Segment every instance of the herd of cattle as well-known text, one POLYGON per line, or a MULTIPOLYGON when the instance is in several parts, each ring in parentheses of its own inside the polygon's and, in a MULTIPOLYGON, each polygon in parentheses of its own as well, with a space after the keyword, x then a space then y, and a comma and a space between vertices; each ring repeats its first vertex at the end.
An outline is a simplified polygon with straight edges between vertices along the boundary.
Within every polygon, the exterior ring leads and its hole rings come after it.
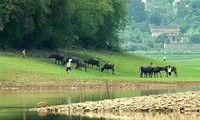
MULTIPOLYGON (((145 77, 149 76, 150 77, 155 76, 153 77, 158 77, 158 75, 159 73, 161 78, 162 76, 161 71, 165 71, 166 73, 167 78, 169 76, 168 69, 169 66, 159 67, 161 66, 155 66, 157 67, 151 66, 141 66, 140 69, 141 73, 140 71, 140 77, 145 77)), ((171 66, 171 72, 174 72, 174 76, 177 77, 178 76, 177 73, 177 68, 175 66, 171 66)))
MULTIPOLYGON (((96 58, 90 58, 83 61, 82 62, 79 58, 75 57, 69 57, 65 59, 67 60, 64 60, 64 56, 59 54, 53 54, 48 57, 50 58, 54 58, 55 60, 55 64, 58 64, 63 65, 67 63, 69 59, 72 59, 71 63, 77 64, 76 65, 76 69, 81 68, 81 67, 85 69, 86 72, 87 66, 88 65, 92 65, 93 68, 94 64, 97 68, 98 70, 100 66, 100 60, 96 58)), ((110 63, 105 63, 101 69, 101 73, 102 72, 105 70, 112 70, 113 75, 115 70, 114 68, 114 64, 110 63)))
MULTIPOLYGON (((90 58, 83 61, 82 62, 79 58, 75 57, 69 57, 65 59, 64 60, 64 56, 59 54, 52 54, 48 57, 51 58, 55 59, 55 64, 64 65, 68 62, 69 59, 72 59, 71 63, 77 64, 76 65, 76 69, 83 67, 85 70, 86 71, 88 65, 92 65, 92 69, 94 65, 95 66, 96 66, 98 70, 100 67, 100 60, 96 58, 90 58)), ((157 78, 159 73, 161 78, 162 76, 161 71, 165 71, 166 72, 166 76, 168 76, 168 66, 163 67, 155 66, 157 67, 151 66, 141 66, 140 69, 140 77, 149 77, 147 76, 151 77, 153 76, 157 78)), ((113 75, 115 70, 114 68, 114 64, 112 63, 105 63, 101 69, 100 69, 102 73, 105 70, 112 70, 113 75)), ((171 72, 174 72, 174 76, 178 77, 177 73, 177 70, 175 66, 171 66, 171 72)))

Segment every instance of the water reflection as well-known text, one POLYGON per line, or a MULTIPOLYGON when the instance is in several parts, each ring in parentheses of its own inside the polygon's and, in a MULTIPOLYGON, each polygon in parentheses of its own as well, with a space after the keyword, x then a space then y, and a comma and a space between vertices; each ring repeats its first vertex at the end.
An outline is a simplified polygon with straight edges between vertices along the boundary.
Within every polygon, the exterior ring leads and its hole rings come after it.
POLYGON ((114 115, 110 114, 102 115, 98 114, 94 115, 88 113, 83 115, 84 114, 76 115, 77 116, 71 115, 54 115, 45 113, 29 112, 25 112, 23 108, 31 108, 36 106, 39 101, 46 101, 50 105, 56 105, 65 104, 76 103, 80 101, 90 101, 101 100, 109 98, 114 98, 131 97, 147 95, 167 93, 183 92, 188 91, 199 91, 200 87, 195 87, 191 88, 170 89, 156 90, 144 90, 122 89, 110 89, 102 90, 104 89, 92 90, 85 90, 80 89, 78 90, 56 91, 0 91, 0 120, 56 120, 98 120, 118 120, 118 119, 122 120, 126 118, 136 120, 169 120, 188 120, 192 118, 192 120, 199 120, 199 114, 193 113, 184 114, 176 113, 138 113, 116 114, 114 115))
POLYGON ((131 113, 116 114, 104 113, 103 114, 97 113, 99 114, 95 113, 89 113, 81 114, 77 114, 77 116, 85 116, 85 118, 90 118, 90 120, 100 119, 104 118, 106 120, 199 120, 200 118, 200 117, 199 113, 180 113, 176 112, 172 113, 159 113, 153 112, 149 113, 145 112, 133 112, 131 113))

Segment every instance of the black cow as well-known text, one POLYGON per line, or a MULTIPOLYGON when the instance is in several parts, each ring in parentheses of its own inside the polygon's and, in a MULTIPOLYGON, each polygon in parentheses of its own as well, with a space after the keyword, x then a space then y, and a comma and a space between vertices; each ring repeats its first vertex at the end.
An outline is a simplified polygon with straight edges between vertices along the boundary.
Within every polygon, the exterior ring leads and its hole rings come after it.
POLYGON ((69 59, 72 59, 71 63, 75 63, 77 66, 80 61, 80 59, 76 57, 68 57, 64 63, 64 64, 68 62, 69 59))
POLYGON ((161 71, 165 71, 165 67, 161 67, 157 66, 158 67, 153 67, 153 71, 154 77, 158 77, 158 72, 160 75, 161 78, 162 76, 161 71))
POLYGON ((58 64, 62 65, 64 57, 65 56, 63 56, 59 54, 52 54, 48 57, 50 58, 54 58, 55 60, 55 64, 58 64))
POLYGON ((112 70, 112 74, 114 74, 115 69, 114 71, 114 64, 110 63, 108 63, 104 64, 105 65, 101 68, 101 72, 103 72, 105 70, 109 71, 107 70, 111 69, 112 70))
POLYGON ((149 77, 152 77, 154 69, 153 67, 149 66, 141 66, 140 69, 140 73, 141 71, 140 76, 142 79, 144 73, 144 77, 148 77, 147 76, 148 73, 149 77))
MULTIPOLYGON (((178 77, 177 72, 177 68, 175 66, 171 66, 171 72, 174 72, 174 77, 178 77)), ((166 69, 170 66, 165 66, 164 69, 166 73, 167 78, 168 76, 168 70, 166 69)))
POLYGON ((76 67, 76 69, 80 68, 81 67, 85 68, 85 72, 87 67, 86 63, 82 62, 79 62, 76 67))
POLYGON ((86 60, 83 61, 89 65, 90 63, 92 66, 93 69, 93 65, 96 65, 98 69, 100 66, 100 61, 96 58, 90 58, 86 60))

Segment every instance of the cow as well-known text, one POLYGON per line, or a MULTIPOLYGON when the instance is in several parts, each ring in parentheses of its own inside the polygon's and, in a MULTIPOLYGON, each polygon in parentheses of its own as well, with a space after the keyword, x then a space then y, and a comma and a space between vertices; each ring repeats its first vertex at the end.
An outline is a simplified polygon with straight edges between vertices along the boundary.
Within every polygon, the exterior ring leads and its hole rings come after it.
POLYGON ((153 67, 149 66, 141 66, 140 69, 140 73, 141 71, 140 76, 142 79, 144 73, 144 77, 147 77, 148 74, 150 78, 151 77, 152 77, 154 69, 153 67))
POLYGON ((68 60, 71 59, 72 59, 71 63, 75 63, 77 66, 80 61, 80 59, 76 57, 68 57, 63 64, 64 66, 65 62, 66 64, 68 60))
POLYGON ((52 54, 48 57, 50 58, 54 58, 55 60, 55 64, 59 64, 62 65, 64 57, 63 55, 57 54, 52 54))
POLYGON ((161 71, 165 71, 165 67, 155 66, 157 67, 153 67, 153 71, 154 77, 158 77, 158 72, 160 75, 161 78, 162 76, 161 71))
POLYGON ((86 71, 87 67, 86 63, 82 62, 79 62, 76 67, 76 69, 80 68, 81 67, 85 68, 85 72, 86 71))
MULTIPOLYGON (((177 72, 177 68, 175 66, 171 66, 171 72, 174 72, 174 77, 178 77, 177 72)), ((164 69, 166 73, 167 78, 169 76, 168 71, 168 67, 170 66, 165 66, 164 69)))
POLYGON ((101 68, 101 72, 103 72, 105 70, 109 71, 107 70, 111 69, 112 70, 112 74, 116 74, 113 72, 115 71, 114 66, 115 65, 111 63, 108 63, 104 64, 105 65, 101 68))
POLYGON ((84 60, 85 63, 89 65, 90 64, 92 65, 92 69, 94 64, 95 65, 97 66, 97 70, 100 66, 100 61, 96 58, 90 58, 86 60, 84 60))

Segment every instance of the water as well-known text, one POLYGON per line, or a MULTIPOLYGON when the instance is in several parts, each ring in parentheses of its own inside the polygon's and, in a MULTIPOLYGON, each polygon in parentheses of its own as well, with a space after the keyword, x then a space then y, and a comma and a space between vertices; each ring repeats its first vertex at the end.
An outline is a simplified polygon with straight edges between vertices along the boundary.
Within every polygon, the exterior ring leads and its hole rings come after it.
MULTIPOLYGON (((121 116, 115 115, 102 115, 104 116, 97 115, 95 115, 99 117, 94 117, 89 114, 89 115, 82 116, 76 115, 78 116, 64 115, 54 115, 50 114, 33 112, 29 112, 25 111, 26 108, 30 108, 35 107, 38 102, 41 101, 45 101, 50 105, 56 105, 65 104, 76 103, 80 101, 90 101, 101 100, 109 98, 133 97, 138 96, 157 94, 168 93, 182 92, 189 91, 199 91, 200 87, 195 87, 191 88, 168 89, 156 90, 142 90, 124 89, 116 90, 118 89, 113 89, 108 91, 106 90, 82 90, 84 91, 77 90, 55 91, 23 91, 17 90, 1 91, 0 94, 0 120, 116 120, 120 119, 120 120, 124 119, 143 120, 143 119, 148 120, 154 119, 155 120, 179 120, 180 118, 184 120, 189 120, 187 119, 188 114, 172 113, 167 114, 155 113, 128 113, 128 115, 121 116), (107 118, 102 118, 105 117, 107 118)), ((196 120, 200 118, 198 114, 194 113, 190 113, 189 118, 193 119, 191 120, 196 120)))

